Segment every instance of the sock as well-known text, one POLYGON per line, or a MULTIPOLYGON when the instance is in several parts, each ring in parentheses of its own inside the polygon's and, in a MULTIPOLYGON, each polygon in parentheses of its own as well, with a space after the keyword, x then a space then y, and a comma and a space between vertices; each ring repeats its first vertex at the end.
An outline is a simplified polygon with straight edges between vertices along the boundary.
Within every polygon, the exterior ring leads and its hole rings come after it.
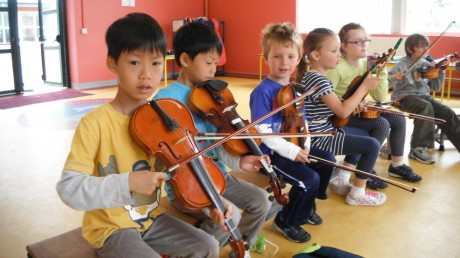
POLYGON ((346 171, 341 169, 339 172, 339 173, 337 177, 339 179, 341 179, 346 182, 349 182, 351 176, 351 172, 346 171))
POLYGON ((392 160, 391 165, 394 169, 395 168, 403 165, 404 163, 404 161, 394 162, 392 160))
POLYGON ((353 185, 351 188, 350 192, 349 194, 353 197, 355 198, 361 196, 365 194, 365 186, 361 188, 357 187, 353 185))

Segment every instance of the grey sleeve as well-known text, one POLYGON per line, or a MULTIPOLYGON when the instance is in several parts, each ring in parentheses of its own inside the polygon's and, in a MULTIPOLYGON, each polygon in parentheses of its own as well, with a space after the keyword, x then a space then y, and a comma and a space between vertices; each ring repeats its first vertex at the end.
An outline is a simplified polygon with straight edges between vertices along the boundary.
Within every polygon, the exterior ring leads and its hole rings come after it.
POLYGON ((242 172, 243 170, 239 167, 240 159, 239 157, 235 157, 226 151, 222 146, 218 146, 216 150, 218 155, 219 159, 233 171, 236 172, 242 172))
POLYGON ((443 70, 439 70, 439 74, 438 77, 430 80, 428 80, 428 84, 430 88, 434 90, 435 92, 439 92, 440 91, 445 80, 445 71, 443 70))
POLYGON ((112 174, 102 177, 97 177, 71 170, 63 170, 61 177, 56 186, 56 189, 59 196, 64 203, 73 209, 85 211, 98 209, 118 207, 132 204, 132 201, 129 186, 129 173, 116 174, 112 174))

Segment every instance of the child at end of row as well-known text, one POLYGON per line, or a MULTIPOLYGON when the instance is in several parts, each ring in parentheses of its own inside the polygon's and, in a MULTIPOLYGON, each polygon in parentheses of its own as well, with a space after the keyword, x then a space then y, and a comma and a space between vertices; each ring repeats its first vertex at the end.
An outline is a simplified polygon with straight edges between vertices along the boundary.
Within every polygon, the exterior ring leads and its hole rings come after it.
MULTIPOLYGON (((108 49, 106 62, 108 69, 117 76, 117 93, 113 100, 90 112, 82 118, 76 130, 69 153, 61 177, 56 187, 58 193, 63 202, 74 209, 85 211, 82 226, 83 237, 96 249, 99 257, 122 257, 159 258, 165 255, 180 257, 219 257, 219 244, 217 240, 205 232, 165 213, 160 206, 161 185, 166 179, 166 173, 151 171, 153 160, 147 157, 145 153, 132 139, 129 128, 130 120, 135 110, 144 105, 156 90, 161 80, 166 49, 166 38, 159 24, 150 15, 139 13, 131 13, 111 24, 106 33, 106 42, 108 49)), ((224 215, 216 210, 218 217, 213 217, 224 227, 224 215)), ((229 206, 227 216, 231 216, 231 206, 229 206)))
MULTIPOLYGON (((374 137, 346 134, 340 129, 333 127, 331 119, 334 115, 342 119, 349 117, 354 111, 361 112, 360 105, 361 101, 368 92, 376 88, 380 79, 367 77, 351 97, 343 101, 336 95, 331 81, 326 78, 327 71, 336 67, 340 59, 340 42, 336 33, 327 28, 317 28, 310 32, 304 40, 303 46, 307 58, 302 58, 298 66, 297 75, 297 80, 304 92, 318 86, 320 87, 305 98, 305 111, 311 132, 320 132, 338 130, 337 134, 333 137, 312 137, 312 146, 327 150, 337 155, 355 155, 359 156, 356 168, 371 174, 379 153, 380 144, 374 137), (307 71, 308 62, 311 68, 307 71)), ((361 173, 356 173, 353 185, 343 184, 341 191, 346 192, 346 203, 350 205, 375 206, 383 204, 386 200, 386 194, 368 191, 365 189, 368 176, 361 173)), ((349 180, 351 175, 342 172, 338 175, 345 183, 349 180)))
MULTIPOLYGON (((401 59, 389 72, 388 80, 390 84, 394 89, 391 97, 392 101, 396 102, 401 110, 411 113, 445 120, 446 122, 438 125, 441 130, 460 153, 460 120, 456 113, 448 106, 434 99, 430 94, 431 90, 438 92, 441 88, 445 80, 445 70, 440 70, 437 77, 433 78, 424 78, 417 74, 417 68, 430 68, 430 62, 425 59, 428 55, 430 51, 426 51, 430 44, 429 39, 425 36, 421 34, 412 34, 405 41, 405 48, 406 56, 401 59), (411 65, 414 69, 408 70, 411 65), (417 61, 414 67, 412 65, 417 61)), ((427 164, 432 164, 436 161, 432 156, 429 150, 434 148, 435 140, 435 124, 433 123, 421 120, 414 120, 414 124, 410 146, 412 146, 408 157, 427 164)))
MULTIPOLYGON (((222 50, 222 43, 216 32, 206 25, 198 22, 192 22, 182 26, 175 34, 173 41, 173 48, 176 62, 180 69, 178 80, 168 86, 159 90, 153 99, 168 98, 176 99, 188 107, 188 100, 193 87, 204 81, 213 79, 222 50)), ((266 191, 253 184, 240 179, 228 172, 226 165, 235 172, 242 171, 254 172, 260 168, 260 157, 252 155, 245 155, 241 158, 233 156, 220 146, 207 153, 214 161, 225 175, 226 187, 221 197, 233 203, 234 217, 238 217, 239 222, 238 227, 242 234, 247 234, 247 241, 250 246, 255 243, 265 221, 271 205, 266 191), (240 217, 239 209, 244 210, 240 217)), ((175 208, 202 221, 200 228, 217 238, 223 247, 230 235, 219 227, 201 210, 196 211, 185 208, 176 198, 169 185, 165 183, 165 188, 168 198, 175 208)), ((196 115, 192 114, 197 129, 202 132, 216 132, 216 127, 208 121, 204 120, 196 115)), ((210 145, 211 141, 203 140, 197 142, 198 149, 203 149, 210 145)))
MULTIPOLYGON (((306 224, 321 224, 322 219, 316 212, 315 198, 327 199, 326 191, 332 172, 332 167, 310 162, 309 154, 334 162, 335 158, 332 153, 316 148, 310 148, 308 137, 305 146, 298 146, 280 137, 263 138, 260 147, 264 154, 269 154, 276 173, 292 186, 289 192, 289 201, 276 216, 273 222, 273 226, 290 240, 294 242, 306 242, 311 238, 310 234, 300 226, 306 224)), ((302 39, 290 23, 275 24, 268 24, 262 32, 262 43, 263 55, 270 69, 269 75, 254 89, 250 96, 251 119, 256 120, 278 107, 277 99, 280 90, 285 86, 289 85, 291 76, 299 62, 302 51, 302 39)), ((280 111, 254 126, 261 133, 280 133, 285 121, 280 111)), ((302 123, 306 119, 303 114, 302 123)), ((308 124, 305 125, 308 133, 308 124)))
MULTIPOLYGON (((375 118, 363 118, 358 116, 351 116, 346 126, 343 128, 346 133, 354 133, 354 128, 364 129, 368 135, 378 140, 381 146, 387 137, 391 155, 391 163, 388 169, 389 176, 398 177, 410 182, 418 182, 422 180, 422 177, 416 174, 409 166, 405 164, 403 155, 406 137, 406 121, 404 117, 392 114, 384 113, 375 118)), ((369 66, 367 58, 367 51, 370 40, 363 26, 356 23, 350 23, 343 26, 339 32, 341 58, 339 64, 333 69, 328 70, 327 76, 332 82, 335 88, 335 92, 339 97, 343 95, 357 76, 363 76, 367 71, 369 66)), ((377 88, 369 92, 370 97, 377 102, 385 102, 388 94, 388 71, 383 67, 379 77, 380 81, 377 88)), ((372 189, 377 190, 385 188, 389 186, 381 180, 368 178, 367 186, 372 189)), ((353 160, 352 164, 356 164, 357 160, 353 160)), ((333 183, 331 183, 331 191, 332 187, 333 183)))

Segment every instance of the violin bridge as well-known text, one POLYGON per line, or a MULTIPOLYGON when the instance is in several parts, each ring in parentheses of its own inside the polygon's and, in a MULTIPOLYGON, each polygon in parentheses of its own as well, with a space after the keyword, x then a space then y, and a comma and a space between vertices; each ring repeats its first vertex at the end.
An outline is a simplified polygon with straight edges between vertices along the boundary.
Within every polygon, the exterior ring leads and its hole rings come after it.
POLYGON ((186 136, 178 140, 175 144, 176 145, 188 139, 188 136, 186 136))

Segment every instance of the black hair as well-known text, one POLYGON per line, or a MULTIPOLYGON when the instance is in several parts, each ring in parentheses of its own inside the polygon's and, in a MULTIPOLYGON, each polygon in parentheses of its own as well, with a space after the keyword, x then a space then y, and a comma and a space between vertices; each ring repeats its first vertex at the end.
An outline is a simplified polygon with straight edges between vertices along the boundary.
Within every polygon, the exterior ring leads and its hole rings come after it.
POLYGON ((112 57, 117 62, 119 57, 124 52, 130 52, 136 50, 145 50, 151 52, 157 51, 165 57, 166 51, 166 38, 164 32, 156 20, 147 14, 141 13, 130 13, 111 24, 106 33, 105 39, 108 50, 108 56, 112 57))
POLYGON ((422 46, 429 47, 430 43, 428 38, 425 36, 421 34, 411 34, 405 41, 405 49, 406 55, 410 57, 417 46, 422 46))
POLYGON ((185 53, 193 60, 198 54, 202 53, 206 53, 214 49, 216 49, 219 55, 221 55, 223 46, 221 41, 219 37, 215 31, 210 27, 202 23, 198 22, 192 22, 182 25, 177 31, 174 37, 173 42, 173 48, 175 56, 175 60, 179 67, 181 67, 180 58, 181 54, 185 53))

